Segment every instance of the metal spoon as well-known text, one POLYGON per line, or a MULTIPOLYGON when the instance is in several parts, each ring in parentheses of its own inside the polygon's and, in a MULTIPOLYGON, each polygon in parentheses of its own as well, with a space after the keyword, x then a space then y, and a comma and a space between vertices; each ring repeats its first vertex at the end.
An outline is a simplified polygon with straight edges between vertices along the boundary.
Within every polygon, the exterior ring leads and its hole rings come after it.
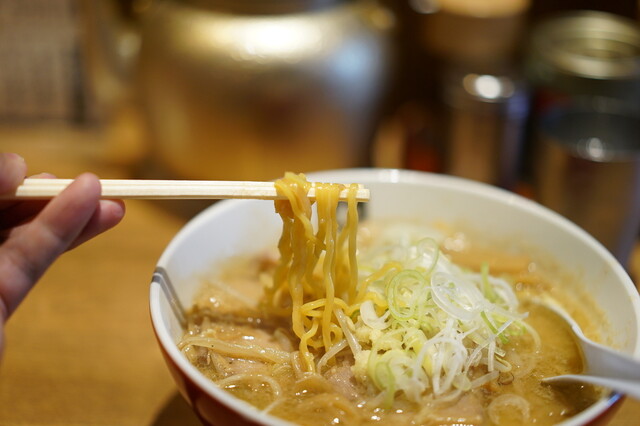
POLYGON ((570 326, 581 349, 586 364, 583 373, 562 375, 545 378, 543 382, 550 383, 577 382, 588 383, 609 388, 615 391, 629 395, 640 400, 640 361, 610 348, 594 342, 586 337, 576 322, 563 310, 551 302, 543 300, 534 300, 537 304, 546 308, 563 320, 570 326))

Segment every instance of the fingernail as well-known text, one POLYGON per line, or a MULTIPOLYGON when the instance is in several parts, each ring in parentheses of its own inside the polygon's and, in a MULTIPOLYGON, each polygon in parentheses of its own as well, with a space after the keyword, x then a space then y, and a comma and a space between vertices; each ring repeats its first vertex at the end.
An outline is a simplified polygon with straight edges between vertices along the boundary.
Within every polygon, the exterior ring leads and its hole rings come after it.
POLYGON ((23 157, 16 153, 15 153, 9 152, 11 153, 1 153, 4 158, 5 162, 18 163, 25 163, 25 161, 23 157))
POLYGON ((33 175, 29 176, 30 179, 55 179, 56 177, 56 176, 50 173, 42 172, 44 173, 40 173, 33 175))

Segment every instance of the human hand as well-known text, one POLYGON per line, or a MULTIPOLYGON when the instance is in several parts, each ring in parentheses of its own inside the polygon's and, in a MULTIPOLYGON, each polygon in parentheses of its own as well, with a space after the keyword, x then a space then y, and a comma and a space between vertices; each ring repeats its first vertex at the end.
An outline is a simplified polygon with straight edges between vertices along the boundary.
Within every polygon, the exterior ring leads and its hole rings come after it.
MULTIPOLYGON (((64 252, 81 244, 116 225, 124 215, 124 205, 122 201, 100 200, 101 188, 98 178, 94 174, 86 173, 79 176, 60 194, 50 201, 0 201, 0 354, 2 349, 2 325, 14 311, 29 291, 52 263, 64 252)), ((23 159, 15 154, 0 153, 0 194, 11 192, 21 183, 26 175, 27 167, 23 159)), ((50 178, 54 176, 43 174, 35 177, 50 178)))

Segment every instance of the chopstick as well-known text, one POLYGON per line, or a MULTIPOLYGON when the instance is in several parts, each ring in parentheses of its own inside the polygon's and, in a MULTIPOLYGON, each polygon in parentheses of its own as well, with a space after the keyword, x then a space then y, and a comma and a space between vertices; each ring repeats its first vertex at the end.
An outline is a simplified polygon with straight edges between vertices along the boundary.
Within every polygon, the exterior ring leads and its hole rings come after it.
MULTIPOLYGON (((247 199, 273 200, 285 198, 277 194, 274 182, 187 180, 136 180, 102 179, 102 199, 247 199)), ((22 184, 12 193, 0 195, 0 200, 48 199, 57 195, 71 183, 72 179, 32 179, 24 179, 22 184)), ((356 195, 356 200, 360 202, 368 201, 370 197, 369 190, 360 185, 356 195)), ((343 190, 340 195, 340 200, 347 201, 348 190, 343 190)), ((311 198, 315 198, 315 182, 307 195, 311 198)))

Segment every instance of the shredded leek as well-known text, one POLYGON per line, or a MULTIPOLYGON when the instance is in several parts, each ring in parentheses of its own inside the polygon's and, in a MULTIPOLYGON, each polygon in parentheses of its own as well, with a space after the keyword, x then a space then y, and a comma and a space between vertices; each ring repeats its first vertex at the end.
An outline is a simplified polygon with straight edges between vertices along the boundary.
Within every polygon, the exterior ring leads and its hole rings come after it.
POLYGON ((414 239, 404 235, 392 244, 387 240, 383 241, 384 247, 374 247, 359 254, 359 288, 364 295, 353 316, 355 329, 353 335, 360 341, 354 369, 355 377, 364 382, 368 381, 381 391, 386 407, 391 405, 397 393, 403 393, 408 400, 419 402, 430 392, 434 398, 447 399, 496 379, 500 373, 509 371, 512 367, 505 359, 504 345, 508 344, 509 337, 535 331, 523 322, 526 315, 519 312, 517 299, 510 284, 499 277, 491 276, 488 265, 483 263, 480 274, 465 270, 451 262, 439 249, 437 242, 430 238, 414 239))

